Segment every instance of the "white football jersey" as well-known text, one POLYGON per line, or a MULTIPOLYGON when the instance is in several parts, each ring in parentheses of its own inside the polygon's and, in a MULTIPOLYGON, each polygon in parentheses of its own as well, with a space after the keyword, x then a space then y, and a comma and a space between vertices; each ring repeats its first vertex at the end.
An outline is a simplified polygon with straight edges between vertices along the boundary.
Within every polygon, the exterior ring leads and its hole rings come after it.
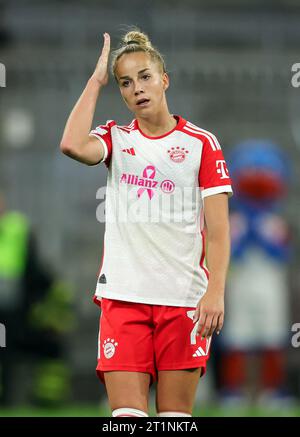
POLYGON ((221 148, 216 137, 211 133, 188 122, 181 117, 175 116, 178 122, 176 127, 166 134, 158 137, 149 137, 140 130, 136 119, 129 126, 118 126, 115 121, 109 121, 91 131, 90 135, 96 136, 104 146, 105 155, 103 160, 108 168, 105 208, 106 216, 103 256, 98 279, 95 298, 100 300, 102 297, 119 300, 152 304, 189 307, 195 307, 207 288, 209 272, 205 266, 205 251, 203 209, 203 199, 207 196, 225 192, 232 193, 231 182, 221 148))

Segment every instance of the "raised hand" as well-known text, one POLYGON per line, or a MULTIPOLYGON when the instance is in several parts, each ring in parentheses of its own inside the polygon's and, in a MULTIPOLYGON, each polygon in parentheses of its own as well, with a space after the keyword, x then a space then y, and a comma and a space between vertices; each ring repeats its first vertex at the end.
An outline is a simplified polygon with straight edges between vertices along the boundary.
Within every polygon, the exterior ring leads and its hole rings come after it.
POLYGON ((108 62, 110 50, 110 36, 107 32, 103 34, 104 38, 104 42, 101 54, 98 61, 94 72, 92 76, 92 78, 97 80, 99 84, 103 86, 107 84, 108 80, 108 62))

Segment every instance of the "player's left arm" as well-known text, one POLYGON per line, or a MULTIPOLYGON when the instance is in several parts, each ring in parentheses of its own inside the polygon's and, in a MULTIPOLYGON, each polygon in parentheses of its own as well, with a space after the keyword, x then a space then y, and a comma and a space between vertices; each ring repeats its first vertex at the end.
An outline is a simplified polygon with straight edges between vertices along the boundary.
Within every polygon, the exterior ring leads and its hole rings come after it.
POLYGON ((205 197, 204 202, 204 212, 207 231, 207 263, 210 273, 207 290, 205 294, 198 303, 194 318, 194 322, 199 321, 197 331, 198 334, 205 338, 210 337, 216 331, 218 334, 222 328, 224 320, 224 299, 226 275, 228 269, 230 254, 230 235, 228 205, 228 193, 221 193, 205 197))

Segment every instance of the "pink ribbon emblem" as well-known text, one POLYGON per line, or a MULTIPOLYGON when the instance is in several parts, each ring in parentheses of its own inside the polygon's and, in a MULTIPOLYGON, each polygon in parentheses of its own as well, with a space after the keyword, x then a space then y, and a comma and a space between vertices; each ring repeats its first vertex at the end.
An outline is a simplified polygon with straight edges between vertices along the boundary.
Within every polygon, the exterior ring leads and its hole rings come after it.
MULTIPOLYGON (((143 172, 142 176, 147 179, 154 179, 156 172, 155 167, 151 165, 148 165, 143 171, 143 172)), ((140 188, 137 193, 139 198, 141 196, 145 190, 147 190, 149 198, 151 200, 154 194, 154 191, 150 188, 140 188)))

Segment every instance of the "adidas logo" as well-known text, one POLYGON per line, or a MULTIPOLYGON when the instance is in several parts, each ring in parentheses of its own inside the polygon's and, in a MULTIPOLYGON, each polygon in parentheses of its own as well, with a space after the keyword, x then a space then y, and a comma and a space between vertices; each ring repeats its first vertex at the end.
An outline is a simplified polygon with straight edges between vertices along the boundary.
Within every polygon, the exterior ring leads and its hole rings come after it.
POLYGON ((122 149, 122 152, 129 153, 131 155, 135 156, 135 152, 134 148, 129 148, 131 149, 122 149))
POLYGON ((192 356, 194 357, 207 356, 209 351, 211 341, 211 337, 209 337, 206 341, 206 350, 205 352, 201 346, 199 347, 198 348, 192 356))
POLYGON ((193 357, 206 356, 206 354, 204 350, 203 351, 202 347, 199 347, 193 355, 193 357))

